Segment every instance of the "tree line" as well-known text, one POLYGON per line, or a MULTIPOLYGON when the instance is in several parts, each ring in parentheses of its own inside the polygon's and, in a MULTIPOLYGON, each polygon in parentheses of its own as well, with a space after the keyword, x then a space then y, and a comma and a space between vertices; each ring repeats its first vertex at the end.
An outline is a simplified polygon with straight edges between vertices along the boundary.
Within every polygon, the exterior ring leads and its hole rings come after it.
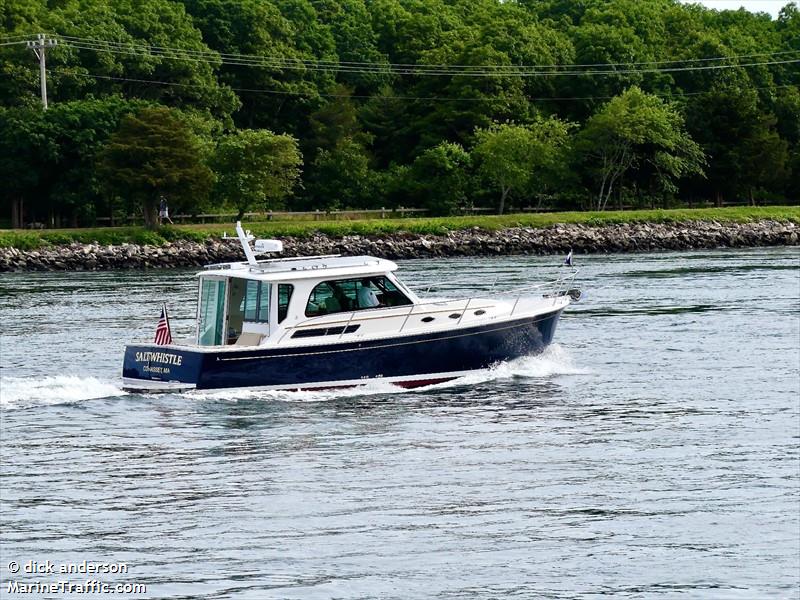
POLYGON ((140 213, 149 224, 155 222, 159 198, 167 197, 172 211, 195 213, 223 208, 237 210, 423 207, 435 214, 451 214, 471 205, 494 207, 499 213, 521 205, 570 209, 665 206, 697 202, 796 202, 800 194, 800 9, 787 3, 776 20, 763 13, 713 10, 672 0, 265 0, 0 0, 0 191, 6 219, 55 225, 90 225, 98 218, 140 213), (49 110, 40 105, 38 62, 25 43, 43 31, 59 43, 46 51, 49 110))

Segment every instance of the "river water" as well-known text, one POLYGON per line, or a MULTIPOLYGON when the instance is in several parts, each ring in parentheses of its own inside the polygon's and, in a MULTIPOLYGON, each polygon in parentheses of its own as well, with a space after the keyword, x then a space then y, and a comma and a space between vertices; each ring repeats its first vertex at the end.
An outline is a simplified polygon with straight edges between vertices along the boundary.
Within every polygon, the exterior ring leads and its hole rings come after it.
MULTIPOLYGON (((2 275, 0 282, 2 341, 0 348, 0 597, 87 597, 61 594, 19 594, 9 585, 86 581, 146 585, 148 591, 123 597, 154 598, 799 598, 800 580, 800 250, 785 248, 577 257, 584 298, 563 316, 553 345, 544 355, 504 364, 483 375, 415 392, 379 387, 333 393, 202 393, 152 396, 130 395, 118 390, 123 344, 138 330, 154 330, 162 298, 170 304, 177 335, 192 335, 196 283, 189 271, 2 275), (56 566, 105 563, 125 574, 35 574, 33 561, 56 566)), ((552 257, 404 261, 400 265, 406 281, 420 289, 436 282, 436 295, 464 296, 493 288, 505 289, 557 273, 559 259, 552 257)))

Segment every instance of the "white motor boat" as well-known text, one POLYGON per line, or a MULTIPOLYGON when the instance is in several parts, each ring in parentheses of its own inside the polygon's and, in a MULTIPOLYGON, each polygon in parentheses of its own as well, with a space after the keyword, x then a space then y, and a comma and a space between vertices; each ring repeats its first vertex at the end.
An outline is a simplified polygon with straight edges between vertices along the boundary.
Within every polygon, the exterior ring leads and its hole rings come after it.
POLYGON ((228 388, 299 390, 357 386, 376 379, 409 388, 451 380, 513 358, 540 352, 552 341, 560 314, 581 293, 568 287, 577 270, 570 268, 565 276, 508 297, 424 301, 397 278, 395 262, 370 256, 321 256, 257 260, 256 253, 276 253, 282 251, 281 241, 256 240, 254 253, 250 238, 237 222, 237 231, 248 261, 211 265, 199 273, 196 337, 190 343, 131 343, 126 347, 123 369, 123 388, 130 391, 157 392, 228 388))

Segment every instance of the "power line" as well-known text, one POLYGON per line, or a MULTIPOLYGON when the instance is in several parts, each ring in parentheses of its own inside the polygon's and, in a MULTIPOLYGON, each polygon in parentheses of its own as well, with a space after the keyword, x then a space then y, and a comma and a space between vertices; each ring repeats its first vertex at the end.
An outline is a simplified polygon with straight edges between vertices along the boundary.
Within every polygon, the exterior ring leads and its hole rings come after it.
MULTIPOLYGON (((316 96, 332 98, 348 98, 423 101, 468 102, 482 102, 486 99, 478 98, 429 97, 417 96, 388 96, 366 95, 330 94, 322 93, 314 94, 281 90, 273 90, 249 88, 230 88, 234 92, 287 96, 316 96)), ((105 80, 187 88, 210 89, 210 86, 199 84, 192 84, 100 75, 89 73, 78 73, 56 69, 58 73, 66 75, 105 80)), ((607 100, 615 98, 617 96, 587 96, 583 97, 526 97, 529 102, 548 101, 574 101, 607 100)), ((706 90, 699 92, 693 92, 662 94, 651 94, 663 98, 696 96, 708 93, 706 90)), ((796 87, 790 84, 776 86, 747 88, 754 90, 777 89, 796 87)))
MULTIPOLYGON (((800 58, 781 60, 741 63, 658 68, 589 70, 526 70, 521 68, 501 67, 476 67, 471 70, 453 69, 435 69, 428 67, 393 68, 377 64, 369 67, 355 67, 333 64, 324 66, 309 64, 295 64, 284 62, 271 62, 267 60, 260 60, 237 61, 228 59, 212 60, 189 56, 172 55, 161 53, 143 55, 156 56, 171 60, 199 62, 217 65, 221 62, 225 65, 297 70, 317 72, 334 72, 364 74, 387 74, 425 76, 507 77, 521 77, 526 78, 552 76, 587 76, 637 74, 668 73, 717 70, 799 63, 800 58)), ((79 49, 117 54, 140 55, 144 54, 132 49, 103 47, 69 41, 65 41, 62 45, 79 49)), ((800 53, 800 51, 785 51, 783 54, 800 53)), ((551 69, 554 67, 536 67, 536 69, 551 69)))
POLYGON ((195 50, 151 45, 133 42, 119 42, 72 36, 58 36, 66 43, 112 52, 122 50, 139 55, 138 49, 147 54, 163 55, 169 53, 177 54, 199 59, 207 59, 213 62, 224 62, 228 59, 243 63, 250 62, 258 64, 268 63, 273 64, 300 65, 335 67, 357 67, 375 69, 431 69, 435 70, 448 69, 465 69, 520 70, 586 67, 606 67, 696 63, 700 62, 723 61, 798 53, 800 50, 792 50, 772 52, 765 52, 715 57, 612 63, 563 63, 548 65, 487 65, 392 63, 383 63, 314 59, 289 58, 271 55, 254 55, 195 50))
MULTIPOLYGON (((315 60, 222 53, 99 40, 70 36, 59 36, 64 46, 80 50, 139 56, 151 56, 174 60, 233 66, 255 67, 293 70, 369 74, 493 77, 507 76, 526 77, 559 76, 586 76, 659 73, 666 73, 699 70, 716 70, 732 68, 790 64, 800 61, 796 59, 734 63, 729 62, 739 59, 765 57, 777 57, 800 53, 800 50, 792 50, 744 54, 725 57, 713 57, 690 59, 623 63, 566 64, 548 65, 416 65, 405 63, 370 63, 364 62, 315 60), (679 65, 692 64, 692 66, 629 68, 638 65, 679 65), (603 67, 605 70, 575 70, 574 67, 603 67), (728 61, 723 64, 700 64, 714 61, 728 61), (565 67, 571 70, 557 70, 565 67)), ((8 42, 2 45, 12 45, 23 42, 8 42)))
POLYGON ((15 34, 11 35, 6 35, 0 36, 0 40, 7 40, 23 38, 30 38, 30 37, 35 34, 15 34))

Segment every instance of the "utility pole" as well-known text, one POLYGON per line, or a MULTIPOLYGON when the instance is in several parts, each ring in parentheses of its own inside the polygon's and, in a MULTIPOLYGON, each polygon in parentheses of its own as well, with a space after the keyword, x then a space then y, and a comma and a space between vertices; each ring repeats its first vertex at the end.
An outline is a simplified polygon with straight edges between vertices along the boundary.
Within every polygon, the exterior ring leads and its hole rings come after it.
POLYGON ((48 109, 46 79, 46 63, 45 58, 46 48, 57 45, 57 40, 48 37, 44 34, 38 34, 36 41, 27 41, 27 47, 31 48, 39 60, 40 66, 40 73, 41 95, 44 111, 48 109))

